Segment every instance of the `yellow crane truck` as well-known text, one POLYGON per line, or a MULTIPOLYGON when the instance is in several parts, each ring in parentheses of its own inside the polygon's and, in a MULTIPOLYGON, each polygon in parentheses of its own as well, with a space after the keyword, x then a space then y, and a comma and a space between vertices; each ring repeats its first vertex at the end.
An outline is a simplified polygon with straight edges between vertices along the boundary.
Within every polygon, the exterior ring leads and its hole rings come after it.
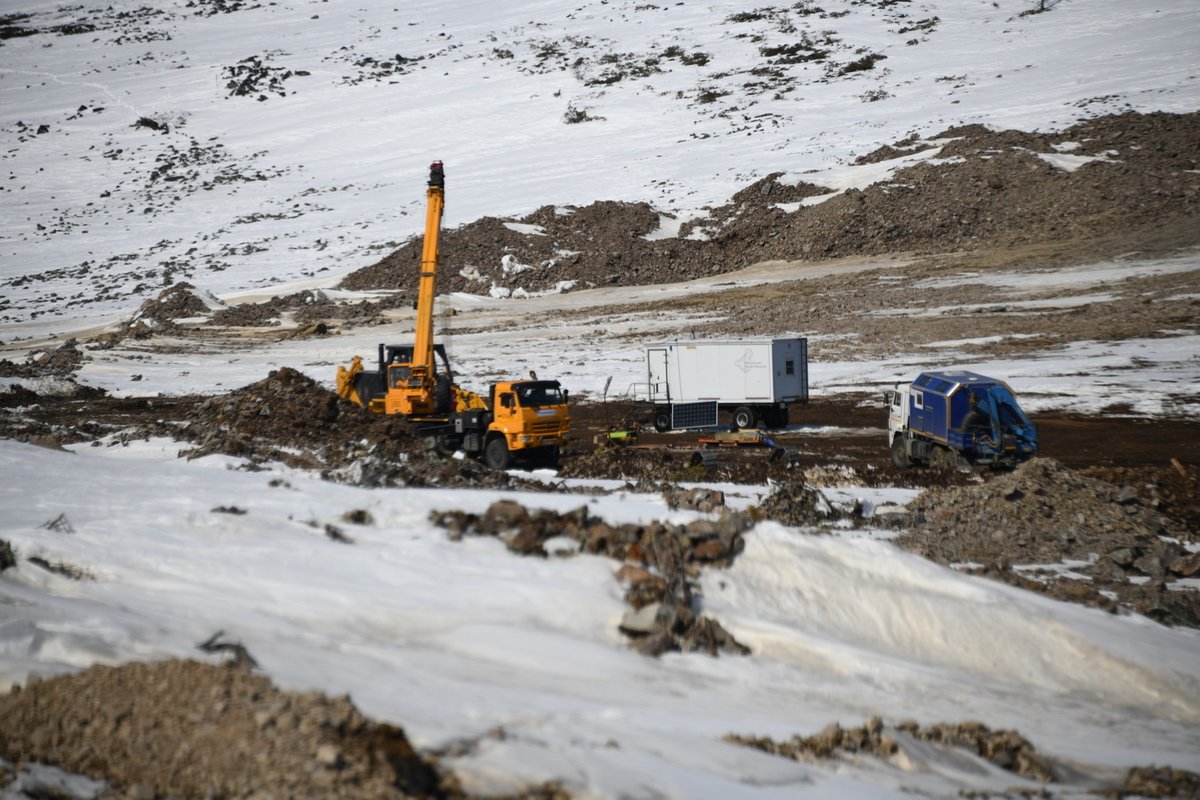
POLYGON ((568 394, 556 380, 509 380, 492 384, 487 398, 455 385, 444 347, 434 342, 433 327, 439 235, 444 202, 444 170, 441 161, 431 164, 427 192, 427 211, 419 277, 415 342, 410 345, 379 345, 377 370, 366 370, 359 355, 354 356, 349 367, 338 366, 335 390, 340 396, 377 412, 404 415, 422 435, 433 440, 441 450, 460 450, 483 459, 491 468, 504 469, 519 461, 532 466, 556 466, 569 429, 568 394))

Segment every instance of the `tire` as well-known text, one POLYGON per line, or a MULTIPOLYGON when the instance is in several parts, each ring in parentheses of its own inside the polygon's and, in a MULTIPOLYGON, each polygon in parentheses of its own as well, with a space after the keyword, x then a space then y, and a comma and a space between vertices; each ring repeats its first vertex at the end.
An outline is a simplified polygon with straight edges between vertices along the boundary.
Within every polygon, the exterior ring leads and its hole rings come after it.
POLYGON ((560 448, 556 446, 546 446, 539 449, 535 462, 537 466, 552 469, 558 469, 560 458, 560 448))
POLYGON ((498 436, 487 442, 484 452, 484 463, 490 468, 498 470, 505 470, 510 466, 512 459, 511 454, 503 437, 498 436))
POLYGON ((448 375, 438 375, 435 380, 434 398, 436 414, 447 414, 452 410, 453 394, 451 380, 448 375))
POLYGON ((903 437, 898 436, 894 438, 891 449, 891 459, 894 467, 901 470, 909 468, 911 464, 910 460, 906 451, 905 444, 903 437))
POLYGON ((669 407, 668 409, 658 410, 654 413, 653 423, 655 430, 661 433, 667 432, 671 430, 671 417, 669 407))
POLYGON ((754 409, 747 406, 738 406, 733 413, 733 421, 735 426, 739 429, 750 429, 754 427, 758 420, 754 409))
POLYGON ((789 414, 787 408, 772 407, 768 412, 764 413, 764 418, 768 427, 775 429, 783 429, 787 427, 789 423, 789 414))

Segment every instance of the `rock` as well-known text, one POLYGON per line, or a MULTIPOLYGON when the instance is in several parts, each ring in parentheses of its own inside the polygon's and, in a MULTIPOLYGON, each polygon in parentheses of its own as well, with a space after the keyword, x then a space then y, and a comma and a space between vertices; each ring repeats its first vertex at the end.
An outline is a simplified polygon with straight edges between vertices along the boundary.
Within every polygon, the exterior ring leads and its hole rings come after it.
POLYGON ((316 751, 315 758, 318 764, 328 769, 335 769, 341 764, 342 760, 341 754, 339 748, 335 745, 326 743, 319 746, 316 751))
POLYGON ((630 634, 648 634, 658 629, 657 619, 663 604, 658 601, 644 606, 639 609, 629 611, 624 614, 619 625, 621 631, 630 634))
POLYGON ((1135 489, 1130 486, 1124 486, 1120 488, 1114 502, 1122 505, 1126 505, 1139 502, 1139 497, 1135 489))

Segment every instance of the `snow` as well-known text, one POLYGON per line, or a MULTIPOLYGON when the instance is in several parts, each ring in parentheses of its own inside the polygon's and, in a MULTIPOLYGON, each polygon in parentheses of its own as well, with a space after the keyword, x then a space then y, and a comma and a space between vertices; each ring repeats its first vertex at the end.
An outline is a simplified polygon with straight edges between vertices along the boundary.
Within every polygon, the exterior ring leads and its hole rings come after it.
MULTIPOLYGON (((232 457, 179 460, 179 445, 163 438, 125 444, 112 440, 61 452, 0 440, 0 536, 19 552, 86 568, 96 580, 71 581, 23 562, 0 576, 0 684, 131 660, 202 656, 194 646, 220 628, 242 643, 282 687, 349 694, 367 714, 403 726, 420 748, 505 729, 452 764, 471 788, 499 791, 533 780, 559 779, 578 797, 869 798, 1037 788, 1006 772, 912 743, 905 768, 876 761, 801 764, 723 743, 727 732, 787 737, 881 717, 1009 726, 1093 780, 1150 762, 1200 770, 1200 634, 1053 601, 905 555, 872 530, 823 535, 761 522, 733 567, 703 573, 702 606, 754 651, 748 658, 671 655, 654 661, 629 651, 615 626, 626 608, 610 562, 588 554, 523 560, 490 539, 452 542, 428 520, 431 510, 481 511, 500 496, 563 512, 582 505, 612 523, 696 518, 620 481, 571 481, 601 494, 353 488, 278 465, 257 473, 232 457), (323 524, 342 526, 353 544, 328 540, 323 524), (342 514, 367 509, 372 525, 348 525, 342 514), (74 533, 41 527, 63 513, 74 533)), ((175 280, 190 280, 209 302, 249 302, 311 288, 341 299, 373 296, 329 288, 421 230, 426 164, 447 163, 446 225, 606 200, 647 201, 664 213, 653 239, 668 237, 751 182, 774 172, 835 190, 802 206, 887 178, 898 165, 938 159, 939 146, 883 164, 850 166, 852 158, 915 133, 921 142, 958 123, 1042 130, 1118 110, 1193 112, 1200 104, 1200 6, 1189 0, 1059 2, 1050 13, 1017 17, 1019 3, 903 3, 912 19, 939 18, 933 32, 897 36, 895 20, 851 0, 825 0, 822 7, 851 14, 802 22, 837 34, 843 61, 859 47, 888 56, 872 71, 825 81, 821 64, 790 66, 795 91, 747 93, 743 69, 761 62, 756 48, 794 40, 772 22, 728 23, 744 4, 542 0, 538 3, 282 2, 206 17, 179 0, 144 18, 133 0, 25 1, 8 9, 37 28, 85 17, 102 23, 95 33, 6 38, 0 73, 3 212, 0 216, 0 336, 9 359, 108 329, 175 280), (711 55, 709 63, 590 87, 606 53, 661 53, 664 41, 711 55), (254 54, 271 66, 308 71, 265 100, 227 96, 225 70, 254 54), (535 67, 540 46, 587 38, 580 70, 535 67), (414 57, 402 74, 352 83, 354 57, 414 57), (194 141, 201 154, 180 183, 149 180, 163 158, 178 162, 194 141), (134 11, 123 41, 105 20, 134 11), (169 134, 133 126, 141 116, 170 124, 169 134), (730 92, 710 104, 694 102, 702 89, 730 92), (572 106, 596 119, 566 125, 572 106)), ((516 299, 460 294, 438 298, 468 322, 445 337, 463 375, 523 374, 532 363, 581 395, 637 380, 641 338, 678 324, 678 318, 632 313, 605 323, 607 335, 560 312, 675 298, 721 285, 742 286, 895 266, 899 259, 852 259, 817 265, 769 263, 715 278, 651 287, 582 290, 516 299)), ((1089 412, 1126 402, 1138 413, 1161 414, 1170 396, 1200 398, 1200 336, 1177 330, 1160 339, 1070 343, 1026 356, 957 363, 960 348, 989 338, 939 342, 939 351, 810 364, 811 381, 823 394, 889 387, 931 366, 968 367, 1019 386, 1023 406, 1089 412)), ((374 353, 382 332, 378 328, 251 347, 187 341, 149 360, 133 342, 93 353, 79 380, 119 396, 225 392, 288 365, 331 385, 336 364, 374 353)), ((1061 287, 1053 308, 1104 300, 1122 280, 1200 269, 1200 252, 1029 272, 993 272, 929 281, 930 288, 976 282, 1013 292, 1061 287)), ((824 490, 829 502, 885 511, 911 500, 911 492, 843 487, 824 490)), ((737 509, 756 503, 770 487, 719 486, 737 509)), ((1040 156, 1065 169, 1085 163, 1065 141, 1040 156)), ((47 395, 67 385, 10 380, 47 395)), ((1007 308, 1042 309, 1043 303, 1007 297, 1007 308)), ((1200 417, 1200 405, 1179 400, 1179 414, 1200 417)))
MULTIPOLYGON (((760 522, 733 567, 703 573, 702 605, 754 651, 748 658, 670 655, 655 661, 626 650, 615 627, 625 608, 611 562, 596 556, 521 559, 490 538, 452 542, 428 520, 431 510, 481 511, 502 495, 536 507, 566 511, 583 504, 612 523, 695 519, 695 512, 669 511, 660 497, 628 492, 592 496, 465 490, 371 490, 333 484, 280 467, 266 472, 241 472, 234 459, 175 460, 155 443, 80 449, 67 453, 0 441, 1 502, 8 511, 0 532, 21 554, 85 566, 97 579, 77 582, 24 565, 1 580, 0 667, 4 682, 21 681, 29 670, 54 673, 129 659, 200 656, 194 646, 219 629, 243 643, 274 681, 286 688, 348 692, 366 713, 402 724, 419 747, 433 746, 503 726, 508 736, 454 762, 468 781, 497 790, 510 780, 558 778, 607 798, 654 786, 667 796, 884 796, 916 786, 944 795, 958 786, 937 758, 914 774, 781 763, 721 742, 724 733, 787 736, 814 732, 832 720, 857 725, 872 715, 926 722, 976 719, 1018 729, 1044 752, 1104 770, 1109 754, 1128 764, 1168 761, 1181 769, 1200 766, 1195 732, 1200 721, 1200 680, 1194 671, 1200 635, 1069 605, 951 571, 868 538, 815 535, 760 522), (325 523, 338 524, 354 543, 334 543, 322 531, 325 523), (341 515, 366 509, 374 522, 350 526, 341 515), (39 527, 63 513, 73 533, 39 527)), ((902 502, 912 495, 894 491, 875 498, 902 502)))

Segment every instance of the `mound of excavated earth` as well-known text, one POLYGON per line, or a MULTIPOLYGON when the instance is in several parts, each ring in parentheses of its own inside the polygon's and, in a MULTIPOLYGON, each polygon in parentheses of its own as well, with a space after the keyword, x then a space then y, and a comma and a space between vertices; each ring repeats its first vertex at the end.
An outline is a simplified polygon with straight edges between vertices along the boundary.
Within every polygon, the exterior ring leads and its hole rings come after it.
POLYGON ((218 453, 247 459, 253 463, 276 461, 295 467, 317 469, 330 479, 368 486, 436 486, 459 485, 514 487, 521 483, 504 472, 493 471, 472 460, 458 460, 434 454, 401 416, 379 414, 345 400, 297 370, 282 368, 270 373, 266 379, 205 401, 196 408, 192 421, 177 434, 196 445, 189 457, 218 453))
POLYGON ((1148 506, 1134 487, 1120 487, 1082 475, 1048 458, 1034 458, 1010 473, 976 485, 928 490, 909 505, 913 527, 894 541, 897 545, 941 563, 976 565, 985 573, 1053 596, 1115 609, 1112 597, 1144 614, 1170 624, 1200 626, 1200 592, 1172 583, 1200 574, 1200 553, 1190 553, 1183 545, 1195 535, 1148 506), (1047 567, 1069 562, 1072 573, 1087 575, 1088 581, 1076 582, 1047 567))
MULTIPOLYGON (((832 192, 808 183, 791 184, 778 172, 748 186, 706 217, 683 224, 677 237, 650 238, 666 216, 644 203, 597 202, 582 208, 545 206, 519 219, 484 218, 441 235, 439 291, 497 295, 610 285, 640 285, 687 280, 736 270, 768 259, 794 260, 898 252, 936 253, 1045 242, 1088 241, 1143 231, 1161 246, 1179 247, 1200 242, 1200 111, 1188 114, 1132 113, 1096 118, 1057 132, 993 131, 978 125, 948 129, 926 141, 906 140, 862 156, 860 163, 893 161, 928 149, 930 158, 907 166, 898 161, 895 174, 862 190, 851 189, 816 205, 800 205, 802 199, 832 192)), ((415 297, 421 239, 416 237, 378 262, 348 275, 341 288, 402 290, 415 297)), ((1111 244, 1111 254, 1129 249, 1127 242, 1111 244)))
POLYGON ((133 663, 114 668, 97 666, 79 674, 35 681, 0 698, 0 755, 16 764, 38 761, 126 789, 128 797, 353 797, 365 800, 408 797, 433 798, 450 795, 434 767, 414 752, 402 729, 367 720, 346 697, 330 698, 316 692, 298 693, 278 691, 268 679, 236 667, 178 660, 152 663, 133 663))

